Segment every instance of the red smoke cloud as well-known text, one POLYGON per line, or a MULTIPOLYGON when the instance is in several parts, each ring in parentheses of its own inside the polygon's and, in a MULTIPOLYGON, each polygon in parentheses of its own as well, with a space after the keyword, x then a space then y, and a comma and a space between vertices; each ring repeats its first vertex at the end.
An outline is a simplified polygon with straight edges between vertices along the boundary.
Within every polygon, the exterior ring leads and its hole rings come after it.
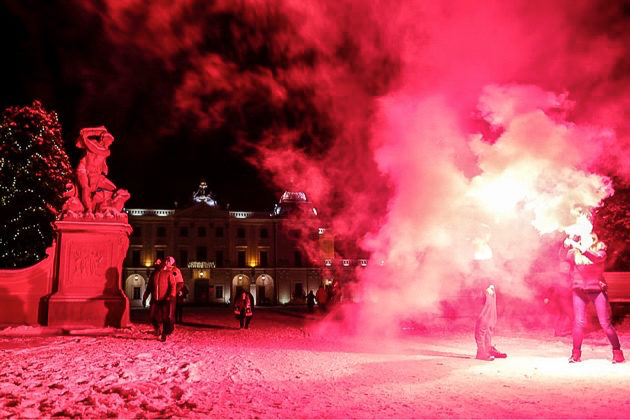
MULTIPOLYGON (((202 130, 228 125, 241 136, 240 151, 281 189, 301 189, 329 219, 331 227, 339 239, 351 238, 372 256, 367 269, 358 272, 361 294, 367 302, 378 300, 378 319, 385 325, 416 311, 436 311, 440 300, 482 277, 495 280, 499 292, 530 299, 536 292, 527 279, 532 270, 542 270, 540 254, 549 236, 575 222, 575 208, 592 209, 611 192, 607 176, 629 177, 628 150, 628 52, 627 13, 619 3, 588 1, 500 1, 402 2, 303 1, 208 2, 107 2, 101 13, 105 29, 116 42, 134 44, 141 52, 158 58, 182 76, 173 103, 182 121, 194 121, 202 130), (489 246, 493 257, 482 264, 475 262, 475 252, 489 246)), ((363 312, 374 320, 369 305, 363 312)))

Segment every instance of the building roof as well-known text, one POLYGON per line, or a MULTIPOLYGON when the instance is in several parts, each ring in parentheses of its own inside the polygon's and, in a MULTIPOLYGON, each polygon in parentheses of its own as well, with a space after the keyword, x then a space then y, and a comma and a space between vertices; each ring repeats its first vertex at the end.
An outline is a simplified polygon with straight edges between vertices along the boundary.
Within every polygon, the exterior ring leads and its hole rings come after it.
POLYGON ((285 191, 282 195, 279 201, 275 206, 271 216, 278 217, 282 217, 290 214, 301 213, 312 217, 318 215, 317 211, 308 200, 306 195, 304 192, 296 191, 285 191))

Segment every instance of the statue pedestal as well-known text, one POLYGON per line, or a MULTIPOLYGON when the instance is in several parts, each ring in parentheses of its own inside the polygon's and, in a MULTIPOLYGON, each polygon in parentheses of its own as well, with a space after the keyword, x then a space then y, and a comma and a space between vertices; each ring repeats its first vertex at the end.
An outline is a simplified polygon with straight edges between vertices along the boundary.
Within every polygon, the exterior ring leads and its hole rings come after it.
POLYGON ((115 222, 85 221, 59 221, 54 224, 57 232, 57 256, 53 278, 53 292, 48 301, 48 326, 79 328, 125 327, 129 325, 129 302, 122 289, 121 284, 122 263, 126 255, 129 243, 128 237, 132 230, 130 224, 115 222))

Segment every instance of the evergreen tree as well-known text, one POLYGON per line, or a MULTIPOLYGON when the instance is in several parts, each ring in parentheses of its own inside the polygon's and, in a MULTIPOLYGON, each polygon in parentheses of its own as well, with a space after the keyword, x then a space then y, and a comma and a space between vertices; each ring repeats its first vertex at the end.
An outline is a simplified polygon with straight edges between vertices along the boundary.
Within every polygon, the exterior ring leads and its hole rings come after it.
POLYGON ((46 248, 52 244, 54 234, 52 224, 61 210, 64 201, 63 194, 66 189, 66 184, 72 180, 72 169, 63 147, 60 124, 56 112, 47 112, 39 101, 35 101, 31 106, 6 108, 0 119, 0 268, 17 268, 29 266, 44 258, 46 248))

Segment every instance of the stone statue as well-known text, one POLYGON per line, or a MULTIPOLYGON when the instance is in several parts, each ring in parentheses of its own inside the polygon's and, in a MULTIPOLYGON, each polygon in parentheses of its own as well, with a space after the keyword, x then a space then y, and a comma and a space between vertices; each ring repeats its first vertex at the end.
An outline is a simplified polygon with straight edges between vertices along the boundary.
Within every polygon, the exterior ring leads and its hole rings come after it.
POLYGON ((62 219, 113 219, 126 221, 127 215, 121 211, 130 196, 127 190, 117 189, 113 182, 107 178, 108 170, 106 159, 110 154, 109 146, 113 143, 114 138, 103 125, 99 127, 81 129, 75 145, 81 149, 85 149, 85 154, 81 159, 75 171, 76 183, 68 186, 68 190, 64 195, 66 199, 62 211, 62 219))

